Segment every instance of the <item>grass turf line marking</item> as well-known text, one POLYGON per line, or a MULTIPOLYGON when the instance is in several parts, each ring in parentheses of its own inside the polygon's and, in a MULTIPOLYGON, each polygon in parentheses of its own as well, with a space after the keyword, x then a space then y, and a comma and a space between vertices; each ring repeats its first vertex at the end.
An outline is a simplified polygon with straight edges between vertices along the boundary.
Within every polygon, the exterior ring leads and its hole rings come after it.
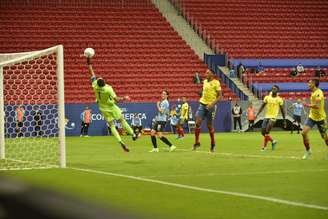
POLYGON ((292 201, 281 199, 271 197, 255 195, 244 193, 235 192, 220 190, 211 189, 194 186, 168 182, 159 180, 151 179, 140 177, 122 174, 108 172, 96 170, 79 168, 71 167, 68 168, 73 170, 91 173, 98 174, 113 176, 131 179, 134 180, 148 182, 153 183, 170 186, 180 188, 192 190, 205 192, 222 194, 227 195, 240 197, 253 199, 264 200, 270 202, 288 205, 307 208, 323 210, 328 211, 328 206, 323 206, 292 201))
POLYGON ((236 173, 215 173, 197 174, 179 174, 173 175, 175 174, 169 175, 163 175, 139 176, 141 177, 158 178, 163 177, 188 177, 193 176, 197 177, 210 176, 239 176, 246 175, 244 176, 251 175, 257 175, 276 174, 295 173, 317 172, 324 172, 328 171, 328 169, 318 169, 314 170, 280 170, 274 171, 258 172, 254 172, 236 173))
POLYGON ((270 155, 266 155, 266 152, 263 152, 263 155, 259 155, 243 154, 225 153, 221 153, 216 152, 212 153, 205 151, 193 151, 186 149, 177 149, 175 150, 182 151, 187 151, 199 153, 204 153, 208 154, 221 155, 229 156, 240 157, 244 157, 259 158, 263 158, 284 159, 290 159, 301 160, 301 157, 291 156, 282 156, 270 155))

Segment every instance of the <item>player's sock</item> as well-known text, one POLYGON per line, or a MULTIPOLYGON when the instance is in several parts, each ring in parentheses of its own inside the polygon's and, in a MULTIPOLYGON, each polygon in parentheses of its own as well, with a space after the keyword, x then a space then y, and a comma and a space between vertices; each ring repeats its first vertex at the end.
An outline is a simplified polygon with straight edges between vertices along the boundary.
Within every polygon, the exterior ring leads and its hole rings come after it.
POLYGON ((303 137, 303 143, 307 151, 311 150, 310 149, 309 140, 308 139, 304 139, 303 137))
POLYGON ((267 139, 267 141, 268 141, 272 142, 273 140, 271 136, 270 135, 266 135, 267 139))
POLYGON ((269 140, 267 135, 265 135, 264 138, 264 140, 262 148, 265 148, 266 147, 269 140))
POLYGON ((128 134, 133 135, 134 134, 133 130, 127 122, 128 121, 124 120, 122 122, 122 127, 126 130, 128 134))
POLYGON ((211 140, 211 145, 215 145, 215 141, 214 136, 215 131, 214 128, 211 128, 209 131, 210 136, 211 140))
POLYGON ((198 144, 199 142, 200 128, 195 128, 195 143, 198 144))
POLYGON ((179 138, 181 134, 180 135, 180 130, 177 126, 176 129, 176 131, 178 135, 179 138))
POLYGON ((113 135, 118 141, 118 142, 122 142, 122 140, 115 126, 113 124, 111 127, 110 125, 111 132, 113 135))
POLYGON ((184 136, 184 132, 183 128, 180 128, 180 133, 183 138, 184 136))
POLYGON ((151 140, 154 148, 157 148, 157 143, 156 136, 151 136, 151 140))
POLYGON ((165 137, 164 136, 159 139, 164 142, 166 144, 171 147, 172 145, 170 141, 165 137))

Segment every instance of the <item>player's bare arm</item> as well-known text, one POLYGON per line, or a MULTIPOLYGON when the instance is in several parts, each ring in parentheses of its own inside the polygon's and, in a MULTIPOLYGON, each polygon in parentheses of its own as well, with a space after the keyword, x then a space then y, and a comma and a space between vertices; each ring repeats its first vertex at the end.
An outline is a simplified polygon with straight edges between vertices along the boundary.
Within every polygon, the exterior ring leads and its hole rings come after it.
POLYGON ((119 97, 121 96, 116 96, 114 99, 116 103, 124 101, 129 101, 130 99, 130 97, 128 96, 123 96, 119 97))
POLYGON ((262 111, 266 105, 266 103, 263 103, 260 108, 258 112, 255 117, 255 121, 256 120, 258 116, 262 111))
POLYGON ((280 106, 280 110, 284 121, 283 122, 284 128, 288 127, 287 126, 285 115, 285 111, 283 106, 280 106))
POLYGON ((92 58, 91 57, 87 57, 87 60, 88 70, 91 76, 92 77, 96 77, 92 67, 92 58))
POLYGON ((304 107, 312 108, 315 109, 319 109, 320 107, 320 102, 321 102, 320 98, 318 98, 315 100, 315 104, 305 103, 303 103, 304 107))

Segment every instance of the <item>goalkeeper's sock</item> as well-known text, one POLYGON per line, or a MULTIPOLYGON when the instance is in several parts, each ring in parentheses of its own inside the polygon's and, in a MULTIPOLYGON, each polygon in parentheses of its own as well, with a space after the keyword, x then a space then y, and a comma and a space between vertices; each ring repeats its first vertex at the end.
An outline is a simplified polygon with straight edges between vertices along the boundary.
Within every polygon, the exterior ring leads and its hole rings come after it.
POLYGON ((157 148, 157 143, 156 136, 151 136, 151 140, 154 148, 157 148))
POLYGON ((165 137, 164 136, 159 139, 170 147, 172 146, 171 142, 165 137))
POLYGON ((127 122, 126 120, 122 120, 121 122, 122 126, 127 132, 128 134, 133 135, 134 134, 133 130, 127 122))
POLYGON ((113 135, 118 141, 118 142, 122 142, 122 140, 115 126, 113 125, 110 126, 111 132, 113 135))

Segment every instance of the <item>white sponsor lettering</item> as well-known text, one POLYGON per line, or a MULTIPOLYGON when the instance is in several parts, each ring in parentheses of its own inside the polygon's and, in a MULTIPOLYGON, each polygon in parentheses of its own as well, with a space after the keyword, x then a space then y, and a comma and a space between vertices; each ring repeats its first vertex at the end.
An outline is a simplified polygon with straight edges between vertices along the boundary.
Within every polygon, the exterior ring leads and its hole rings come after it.
MULTIPOLYGON (((123 116, 126 120, 132 120, 135 116, 136 115, 140 118, 142 119, 140 120, 147 120, 147 118, 146 113, 124 113, 123 116)), ((104 120, 104 118, 101 113, 97 113, 99 114, 93 114, 92 113, 91 118, 93 121, 97 121, 104 120)))
POLYGON ((92 113, 91 118, 93 121, 98 120, 96 121, 104 120, 104 116, 103 118, 102 114, 98 113, 99 114, 93 114, 92 113))

